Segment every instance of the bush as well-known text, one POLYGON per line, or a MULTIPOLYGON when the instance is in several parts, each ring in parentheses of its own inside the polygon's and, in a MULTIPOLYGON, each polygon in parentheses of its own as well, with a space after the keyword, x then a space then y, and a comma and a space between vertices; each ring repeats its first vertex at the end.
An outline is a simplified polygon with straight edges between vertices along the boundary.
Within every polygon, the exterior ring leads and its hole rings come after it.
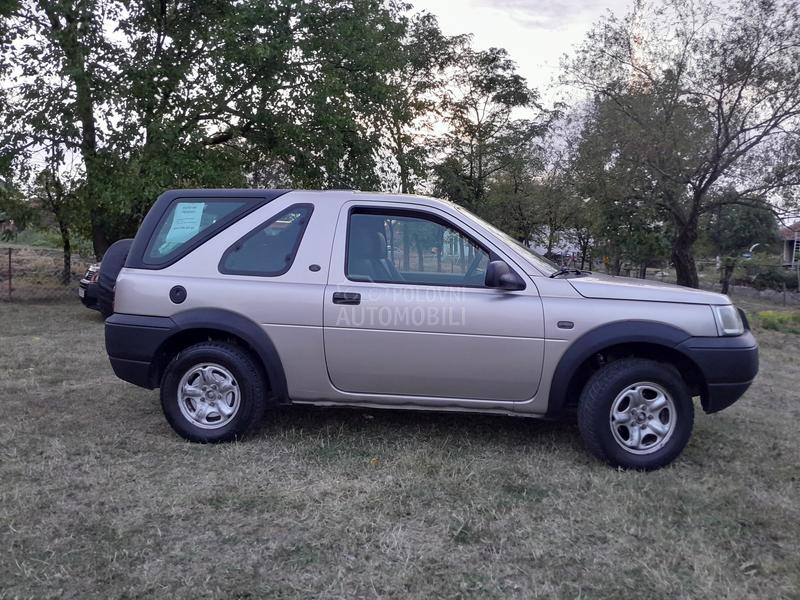
POLYGON ((800 311, 789 312, 769 311, 758 312, 759 323, 765 329, 800 334, 800 311))
POLYGON ((794 291, 798 290, 797 272, 779 268, 771 268, 758 273, 754 276, 750 285, 758 290, 771 289, 781 291, 785 283, 787 290, 794 291))

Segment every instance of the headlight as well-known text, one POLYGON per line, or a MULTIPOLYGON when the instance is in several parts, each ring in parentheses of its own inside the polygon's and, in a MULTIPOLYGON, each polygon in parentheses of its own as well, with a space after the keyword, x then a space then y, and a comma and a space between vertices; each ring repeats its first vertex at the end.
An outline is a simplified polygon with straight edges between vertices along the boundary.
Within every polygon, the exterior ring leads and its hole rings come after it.
POLYGON ((714 315, 719 335, 724 336, 731 336, 740 335, 745 332, 743 322, 739 313, 735 306, 731 305, 711 305, 714 315))

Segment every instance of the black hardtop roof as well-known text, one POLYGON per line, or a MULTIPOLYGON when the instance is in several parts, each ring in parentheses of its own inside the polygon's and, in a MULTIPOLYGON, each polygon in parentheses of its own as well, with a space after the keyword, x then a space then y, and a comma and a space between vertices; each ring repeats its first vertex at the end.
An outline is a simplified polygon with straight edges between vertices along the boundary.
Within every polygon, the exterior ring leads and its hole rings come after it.
POLYGON ((268 198, 271 200, 292 190, 290 189, 270 189, 248 188, 188 188, 184 189, 173 189, 163 192, 156 201, 154 207, 165 199, 168 203, 176 198, 187 197, 199 198, 218 197, 237 197, 245 199, 261 199, 268 198))

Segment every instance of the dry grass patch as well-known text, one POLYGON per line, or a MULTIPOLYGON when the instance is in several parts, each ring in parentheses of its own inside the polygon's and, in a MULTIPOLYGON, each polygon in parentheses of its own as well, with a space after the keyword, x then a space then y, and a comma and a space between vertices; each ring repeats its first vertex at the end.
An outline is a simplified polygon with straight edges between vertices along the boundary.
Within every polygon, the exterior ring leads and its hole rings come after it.
POLYGON ((615 471, 591 459, 582 449, 575 425, 506 418, 324 409, 290 408, 273 413, 257 435, 243 442, 219 446, 192 445, 172 434, 162 415, 156 394, 115 380, 104 354, 100 318, 75 303, 57 305, 0 305, 0 481, 0 598, 195 598, 508 597, 797 598, 800 587, 800 449, 797 440, 800 417, 800 336, 761 331, 762 374, 747 395, 731 409, 712 417, 699 413, 692 442, 673 467, 649 474, 615 471))

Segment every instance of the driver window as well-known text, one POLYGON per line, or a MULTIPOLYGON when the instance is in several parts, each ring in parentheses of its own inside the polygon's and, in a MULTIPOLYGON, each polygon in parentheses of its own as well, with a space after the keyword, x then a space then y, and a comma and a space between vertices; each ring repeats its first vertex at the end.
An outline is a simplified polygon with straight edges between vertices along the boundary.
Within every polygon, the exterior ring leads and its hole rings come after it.
POLYGON ((489 256, 486 251, 458 230, 437 219, 418 213, 411 217, 406 213, 391 214, 353 212, 350 216, 346 273, 350 280, 423 285, 438 285, 483 287, 489 256))

